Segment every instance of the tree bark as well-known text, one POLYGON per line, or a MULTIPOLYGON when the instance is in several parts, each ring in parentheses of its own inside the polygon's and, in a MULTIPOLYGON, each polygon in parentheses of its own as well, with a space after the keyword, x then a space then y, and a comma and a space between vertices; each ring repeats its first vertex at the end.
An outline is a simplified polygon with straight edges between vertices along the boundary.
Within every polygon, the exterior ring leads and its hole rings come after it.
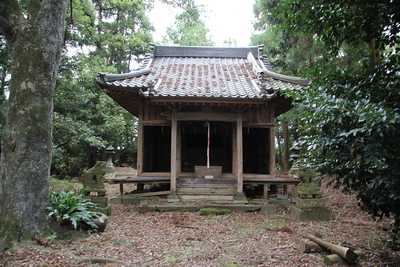
POLYGON ((2 137, 2 151, 0 160, 0 250, 9 247, 13 242, 32 238, 43 235, 47 229, 48 223, 45 209, 48 204, 50 171, 52 144, 52 125, 53 95, 63 42, 65 27, 65 16, 67 0, 33 0, 29 1, 27 12, 23 13, 18 0, 3 0, 0 4, 0 26, 3 31, 10 48, 11 68, 11 79, 8 116, 2 137))

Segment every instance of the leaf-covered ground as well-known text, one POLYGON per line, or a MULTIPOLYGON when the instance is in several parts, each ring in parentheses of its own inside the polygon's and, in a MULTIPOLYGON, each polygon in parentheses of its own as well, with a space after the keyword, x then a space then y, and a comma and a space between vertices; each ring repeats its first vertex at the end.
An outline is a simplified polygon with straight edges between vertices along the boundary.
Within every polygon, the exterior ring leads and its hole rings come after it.
MULTIPOLYGON (((334 220, 327 222, 296 221, 292 218, 288 207, 280 206, 277 213, 254 213, 233 212, 229 215, 215 216, 201 216, 196 212, 188 212, 138 213, 138 205, 129 205, 113 204, 106 232, 93 234, 81 239, 59 240, 52 243, 50 238, 43 238, 33 243, 19 243, 14 249, 0 253, 0 266, 148 266, 295 266, 324 266, 323 259, 326 253, 299 253, 300 243, 307 241, 306 234, 316 234, 333 243, 362 250, 366 253, 366 258, 355 266, 400 266, 400 254, 387 248, 388 237, 383 229, 390 224, 390 219, 377 223, 368 215, 360 211, 354 196, 342 194, 335 189, 323 187, 325 196, 334 215, 334 220)), ((108 192, 115 195, 119 189, 118 185, 108 185, 108 192)), ((339 263, 334 266, 348 266, 347 264, 339 263)))

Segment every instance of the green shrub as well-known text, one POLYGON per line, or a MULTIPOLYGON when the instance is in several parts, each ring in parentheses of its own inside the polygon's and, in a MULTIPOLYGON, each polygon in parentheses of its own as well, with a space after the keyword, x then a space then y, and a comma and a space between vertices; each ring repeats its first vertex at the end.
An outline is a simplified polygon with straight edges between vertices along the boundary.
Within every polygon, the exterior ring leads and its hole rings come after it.
POLYGON ((199 210, 200 215, 226 215, 230 214, 231 211, 228 209, 223 209, 207 208, 203 208, 199 210))
POLYGON ((76 229, 84 229, 88 228, 97 229, 98 227, 94 222, 93 224, 92 218, 97 217, 99 213, 92 210, 98 207, 97 205, 89 201, 84 197, 85 187, 77 194, 71 191, 52 191, 50 194, 50 205, 47 209, 50 211, 48 215, 49 217, 53 217, 60 225, 67 225, 71 224, 76 229))
POLYGON ((50 190, 53 191, 78 191, 82 187, 80 182, 79 184, 77 178, 65 179, 61 180, 54 177, 51 177, 50 182, 50 190))

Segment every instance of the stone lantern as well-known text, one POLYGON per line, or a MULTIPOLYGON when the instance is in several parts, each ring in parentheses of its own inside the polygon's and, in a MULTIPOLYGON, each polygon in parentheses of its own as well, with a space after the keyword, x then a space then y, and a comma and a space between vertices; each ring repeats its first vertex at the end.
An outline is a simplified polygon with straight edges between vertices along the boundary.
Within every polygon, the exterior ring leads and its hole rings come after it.
POLYGON ((296 143, 291 149, 292 153, 290 156, 293 162, 291 169, 289 171, 289 176, 290 178, 299 179, 300 168, 299 164, 300 152, 300 148, 296 143))
POLYGON ((299 163, 300 153, 300 147, 296 144, 291 148, 292 152, 291 157, 293 161, 293 165, 289 172, 289 178, 299 179, 300 181, 296 188, 295 198, 296 206, 291 208, 291 213, 296 219, 314 221, 314 220, 327 221, 331 220, 332 214, 331 210, 327 208, 327 201, 322 197, 321 184, 321 180, 316 178, 317 174, 312 171, 307 171, 302 168, 299 163))
POLYGON ((106 173, 114 173, 115 171, 115 169, 113 165, 113 159, 115 152, 114 146, 110 145, 106 148, 106 160, 107 158, 106 165, 106 173))

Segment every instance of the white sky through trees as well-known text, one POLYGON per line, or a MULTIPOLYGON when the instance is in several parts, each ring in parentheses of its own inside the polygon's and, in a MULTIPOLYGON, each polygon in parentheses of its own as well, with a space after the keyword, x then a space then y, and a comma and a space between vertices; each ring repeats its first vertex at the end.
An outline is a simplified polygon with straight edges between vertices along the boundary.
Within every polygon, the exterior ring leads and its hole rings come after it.
MULTIPOLYGON (((202 14, 202 18, 210 32, 212 39, 216 44, 216 46, 223 46, 223 42, 230 38, 236 40, 238 46, 248 46, 250 42, 250 37, 254 30, 252 25, 253 17, 253 10, 254 0, 195 0, 196 4, 205 6, 208 11, 202 14)), ((167 27, 171 26, 174 22, 176 14, 182 12, 181 10, 172 8, 157 1, 155 3, 155 7, 149 14, 150 19, 156 30, 153 35, 156 42, 161 42, 167 27)))

